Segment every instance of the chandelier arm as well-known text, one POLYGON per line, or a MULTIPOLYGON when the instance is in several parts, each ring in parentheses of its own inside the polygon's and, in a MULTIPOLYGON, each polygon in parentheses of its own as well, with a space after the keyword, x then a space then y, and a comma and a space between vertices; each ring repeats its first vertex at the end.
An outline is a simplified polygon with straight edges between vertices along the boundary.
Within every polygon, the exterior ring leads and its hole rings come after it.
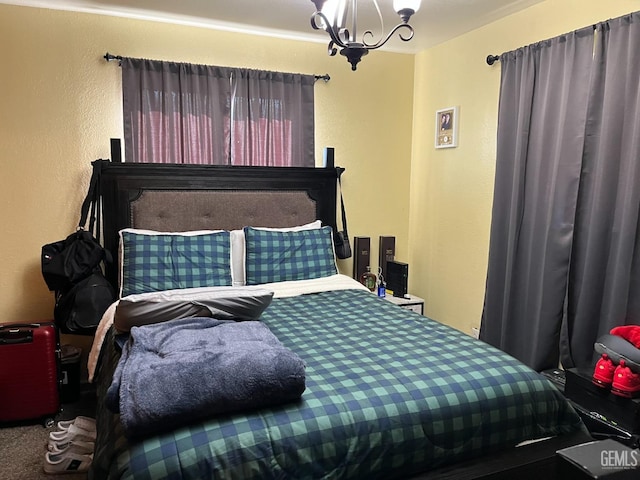
MULTIPOLYGON (((385 31, 384 24, 384 20, 380 9, 377 0, 372 0, 378 15, 380 26, 380 31, 383 32, 385 31)), ((368 43, 365 39, 368 35, 375 41, 375 37, 372 30, 368 30, 363 33, 362 38, 362 44, 368 47, 373 45, 377 45, 377 43, 368 43)), ((385 39, 380 46, 385 43, 388 39, 385 39)), ((381 37, 380 41, 383 39, 381 37)))
POLYGON ((352 42, 351 37, 349 30, 346 28, 342 28, 338 30, 337 36, 341 39, 343 46, 350 45, 348 44, 352 42))
POLYGON ((318 30, 324 30, 330 35, 331 39, 329 46, 330 52, 332 47, 332 42, 342 48, 347 46, 331 27, 331 23, 325 15, 321 12, 315 12, 311 17, 311 25, 313 29, 318 30), (320 26, 320 24, 315 20, 319 17, 323 22, 325 27, 320 26))
POLYGON ((328 45, 328 55, 331 56, 335 56, 337 53, 337 49, 334 45, 334 41, 330 41, 328 45))
POLYGON ((397 32, 401 29, 405 29, 409 30, 409 35, 406 37, 401 34, 403 33, 398 33, 399 37, 402 41, 408 41, 412 39, 414 35, 414 30, 412 26, 406 23, 400 23, 393 28, 388 34, 388 35, 376 43, 367 43, 365 37, 367 34, 373 37, 373 33, 369 30, 364 33, 362 39, 363 44, 367 50, 371 50, 376 49, 381 47, 397 32))

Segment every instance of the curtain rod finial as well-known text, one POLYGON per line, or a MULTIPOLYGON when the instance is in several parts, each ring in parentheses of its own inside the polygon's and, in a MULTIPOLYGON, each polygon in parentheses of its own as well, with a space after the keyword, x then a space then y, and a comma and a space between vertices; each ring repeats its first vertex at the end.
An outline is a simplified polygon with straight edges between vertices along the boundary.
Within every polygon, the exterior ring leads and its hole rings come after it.
POLYGON ((491 66, 492 65, 497 61, 499 61, 500 57, 501 56, 495 55, 488 55, 486 58, 486 60, 487 64, 491 66))
POLYGON ((107 62, 118 60, 121 64, 122 58, 122 56, 114 55, 111 54, 107 52, 103 57, 107 62))

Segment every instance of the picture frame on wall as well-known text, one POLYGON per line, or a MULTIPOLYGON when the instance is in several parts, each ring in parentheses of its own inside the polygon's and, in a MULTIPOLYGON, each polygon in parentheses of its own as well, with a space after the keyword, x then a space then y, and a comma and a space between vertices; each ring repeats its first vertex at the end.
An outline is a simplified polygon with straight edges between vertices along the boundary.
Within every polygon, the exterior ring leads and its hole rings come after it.
POLYGON ((455 106, 436 110, 436 117, 435 149, 457 147, 458 143, 458 112, 459 110, 457 106, 455 106))

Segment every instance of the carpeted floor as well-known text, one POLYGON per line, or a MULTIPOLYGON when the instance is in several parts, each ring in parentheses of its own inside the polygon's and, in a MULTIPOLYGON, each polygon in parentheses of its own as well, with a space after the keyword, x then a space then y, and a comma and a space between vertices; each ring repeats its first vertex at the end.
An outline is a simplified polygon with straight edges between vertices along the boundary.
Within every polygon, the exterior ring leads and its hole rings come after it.
MULTIPOLYGON (((88 475, 82 474, 49 475, 44 473, 43 466, 49 432, 55 431, 57 427, 46 428, 40 423, 21 423, 10 427, 0 427, 0 479, 15 480, 51 480, 56 479, 77 480, 85 480, 88 475)), ((72 419, 79 415, 95 417, 95 391, 84 387, 80 399, 75 402, 63 405, 63 411, 56 417, 56 421, 72 419)))

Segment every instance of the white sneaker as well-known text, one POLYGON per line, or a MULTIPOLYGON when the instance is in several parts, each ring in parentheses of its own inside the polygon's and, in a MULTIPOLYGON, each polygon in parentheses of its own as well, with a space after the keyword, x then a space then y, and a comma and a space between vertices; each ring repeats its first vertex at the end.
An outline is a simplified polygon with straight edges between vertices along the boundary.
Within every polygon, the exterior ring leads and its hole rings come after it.
POLYGON ((52 474, 56 475, 61 474, 68 474, 83 473, 88 471, 90 467, 93 458, 93 454, 88 455, 84 455, 68 451, 60 454, 54 454, 51 452, 45 452, 45 460, 43 469, 46 474, 52 474))
POLYGON ((69 444, 74 441, 91 442, 95 442, 96 436, 96 431, 89 431, 81 429, 72 424, 66 431, 58 431, 50 432, 49 436, 48 447, 50 451, 54 449, 62 450, 69 444))
POLYGON ((58 448, 57 444, 51 444, 52 448, 50 448, 50 452, 53 454, 59 455, 66 452, 72 452, 84 455, 93 453, 95 446, 94 442, 86 442, 78 440, 74 440, 62 448, 58 448))
POLYGON ((78 416, 74 419, 65 421, 58 421, 57 426, 58 430, 63 431, 68 431, 68 430, 72 424, 79 428, 91 432, 91 431, 96 432, 96 422, 94 418, 83 416, 78 416))

